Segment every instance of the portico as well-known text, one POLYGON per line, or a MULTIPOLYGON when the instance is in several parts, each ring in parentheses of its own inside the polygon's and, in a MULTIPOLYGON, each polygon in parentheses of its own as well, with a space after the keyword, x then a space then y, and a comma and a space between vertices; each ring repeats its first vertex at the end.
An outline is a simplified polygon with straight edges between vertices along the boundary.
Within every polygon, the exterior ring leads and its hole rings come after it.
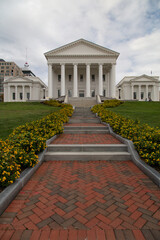
POLYGON ((159 101, 159 88, 160 84, 159 77, 157 76, 149 76, 144 74, 144 75, 139 76, 137 77, 131 76, 133 77, 124 77, 117 85, 117 97, 118 99, 127 100, 149 101, 151 100, 154 101, 159 101))
POLYGON ((56 98, 67 94, 72 97, 93 97, 97 95, 114 98, 115 96, 115 89, 116 67, 116 61, 119 55, 119 53, 113 51, 82 39, 79 40, 59 48, 46 53, 45 52, 45 56, 48 62, 48 84, 49 98, 56 98))
POLYGON ((31 76, 27 76, 23 77, 17 76, 18 77, 8 76, 10 77, 5 77, 4 84, 4 102, 18 102, 33 101, 43 99, 47 96, 47 86, 42 81, 42 80, 37 77, 31 76))

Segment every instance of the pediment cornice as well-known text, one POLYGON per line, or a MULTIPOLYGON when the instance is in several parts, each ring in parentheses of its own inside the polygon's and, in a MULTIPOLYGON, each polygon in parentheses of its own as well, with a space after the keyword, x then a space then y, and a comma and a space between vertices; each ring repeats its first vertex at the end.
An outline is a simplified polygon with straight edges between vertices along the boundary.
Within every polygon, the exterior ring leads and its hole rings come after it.
POLYGON ((11 77, 7 79, 3 82, 6 83, 21 83, 19 82, 24 83, 33 83, 33 80, 30 79, 26 77, 11 77))
POLYGON ((113 55, 108 55, 110 54, 106 55, 56 55, 52 56, 51 54, 50 58, 54 57, 52 58, 83 58, 81 57, 86 58, 105 58, 107 56, 111 58, 115 58, 115 56, 113 55))
POLYGON ((112 57, 110 56, 115 57, 117 58, 119 55, 119 53, 104 47, 88 41, 83 39, 79 39, 79 40, 73 42, 65 45, 61 47, 55 49, 45 53, 46 54, 44 54, 46 58, 61 56, 62 57, 83 57, 90 56, 95 57, 99 56, 103 57, 102 56, 106 57, 107 56, 112 57), (96 49, 94 50, 98 52, 95 54, 66 54, 65 51, 73 48, 74 47, 79 46, 81 45, 85 46, 91 49, 96 49), (64 52, 65 54, 62 53, 64 52), (99 55, 98 53, 99 51, 99 55))
POLYGON ((141 80, 142 79, 146 79, 146 81, 153 81, 151 82, 155 81, 153 82, 158 82, 158 80, 155 76, 151 77, 153 76, 149 76, 144 74, 143 75, 136 77, 135 77, 129 81, 132 83, 133 82, 137 82, 141 80))

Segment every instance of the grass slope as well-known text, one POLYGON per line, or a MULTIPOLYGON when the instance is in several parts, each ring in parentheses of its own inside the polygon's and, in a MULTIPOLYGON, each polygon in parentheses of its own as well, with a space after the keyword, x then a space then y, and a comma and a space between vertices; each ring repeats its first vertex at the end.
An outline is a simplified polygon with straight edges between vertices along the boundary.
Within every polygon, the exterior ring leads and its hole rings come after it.
POLYGON ((125 103, 117 107, 110 109, 111 110, 116 113, 120 114, 126 117, 131 118, 135 120, 140 120, 142 124, 143 123, 146 123, 151 126, 154 127, 159 127, 160 129, 160 102, 123 102, 125 103))
POLYGON ((59 108, 49 106, 41 104, 42 103, 33 103, 29 102, 27 103, 23 102, 25 103, 0 103, 0 138, 4 139, 3 140, 7 138, 8 136, 13 130, 15 128, 18 126, 25 124, 27 122, 33 121, 41 118, 59 109, 59 108))

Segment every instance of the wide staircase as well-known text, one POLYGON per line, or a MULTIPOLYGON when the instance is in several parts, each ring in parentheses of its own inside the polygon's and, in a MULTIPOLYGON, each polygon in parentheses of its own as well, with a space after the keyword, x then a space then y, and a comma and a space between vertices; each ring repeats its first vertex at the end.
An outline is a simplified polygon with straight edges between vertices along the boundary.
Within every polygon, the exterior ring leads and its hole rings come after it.
POLYGON ((72 106, 79 107, 90 107, 95 105, 96 103, 97 105, 96 97, 90 98, 84 97, 86 98, 78 97, 77 98, 75 97, 73 98, 69 97, 68 103, 72 105, 72 106))
POLYGON ((47 151, 45 155, 45 161, 52 161, 63 160, 72 161, 76 160, 83 161, 106 160, 117 160, 122 161, 127 160, 131 160, 131 155, 128 153, 126 145, 121 143, 121 142, 110 134, 107 126, 101 123, 99 119, 90 111, 90 108, 76 107, 74 112, 68 123, 64 127, 64 133, 59 135, 52 143, 47 146, 47 151))

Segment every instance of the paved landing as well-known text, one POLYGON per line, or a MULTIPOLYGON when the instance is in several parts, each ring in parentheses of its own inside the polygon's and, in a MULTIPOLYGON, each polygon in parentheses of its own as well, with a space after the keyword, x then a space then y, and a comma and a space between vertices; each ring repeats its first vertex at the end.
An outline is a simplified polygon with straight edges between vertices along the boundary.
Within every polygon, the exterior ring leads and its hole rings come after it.
POLYGON ((49 239, 49 236, 58 236, 52 239, 103 239, 138 239, 158 239, 160 227, 160 206, 159 202, 160 196, 159 188, 130 161, 122 162, 112 162, 100 161, 84 163, 85 162, 71 162, 45 162, 26 185, 7 209, 0 218, 0 237, 2 234, 2 239, 49 239))
POLYGON ((61 134, 63 135, 59 135, 51 144, 121 144, 121 142, 110 134, 61 134))

